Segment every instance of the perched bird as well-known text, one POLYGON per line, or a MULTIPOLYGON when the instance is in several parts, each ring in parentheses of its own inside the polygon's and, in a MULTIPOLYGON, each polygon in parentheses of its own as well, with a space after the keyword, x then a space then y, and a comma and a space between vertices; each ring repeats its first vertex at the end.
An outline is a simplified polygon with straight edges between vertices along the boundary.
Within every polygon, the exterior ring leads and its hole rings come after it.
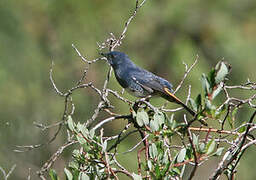
POLYGON ((174 102, 183 106, 193 117, 196 113, 187 106, 178 98, 173 94, 172 84, 166 80, 150 72, 135 65, 125 53, 116 51, 112 51, 108 53, 101 53, 102 56, 106 57, 108 61, 114 70, 115 76, 120 85, 127 91, 134 96, 139 97, 146 97, 150 95, 153 96, 158 95, 171 102, 174 102))

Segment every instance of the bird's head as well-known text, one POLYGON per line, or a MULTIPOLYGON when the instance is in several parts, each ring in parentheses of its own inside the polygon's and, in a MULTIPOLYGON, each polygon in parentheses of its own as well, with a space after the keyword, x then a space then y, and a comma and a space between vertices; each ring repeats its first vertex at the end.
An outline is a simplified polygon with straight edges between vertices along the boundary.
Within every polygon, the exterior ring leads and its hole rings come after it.
POLYGON ((99 53, 103 56, 106 57, 111 66, 115 67, 116 66, 123 63, 127 63, 131 61, 130 60, 128 56, 124 53, 116 51, 110 51, 112 52, 104 53, 99 53))

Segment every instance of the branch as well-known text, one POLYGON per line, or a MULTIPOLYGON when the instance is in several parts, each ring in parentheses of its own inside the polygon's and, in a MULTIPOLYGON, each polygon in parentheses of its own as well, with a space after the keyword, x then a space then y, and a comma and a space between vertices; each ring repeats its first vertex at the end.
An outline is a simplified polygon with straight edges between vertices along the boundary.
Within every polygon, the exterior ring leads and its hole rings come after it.
POLYGON ((193 64, 188 68, 188 66, 184 63, 183 63, 185 66, 185 73, 182 79, 179 84, 176 88, 174 92, 172 93, 174 94, 180 89, 186 78, 189 73, 197 63, 198 61, 199 56, 197 55, 195 60, 193 64))
POLYGON ((38 172, 37 170, 37 173, 42 180, 46 180, 46 179, 43 174, 44 174, 44 172, 48 171, 52 166, 57 159, 62 153, 66 148, 78 142, 75 141, 73 140, 71 141, 66 143, 60 147, 58 149, 50 158, 50 159, 45 163, 44 164, 38 172))
MULTIPOLYGON (((231 152, 232 154, 231 149, 224 156, 222 160, 218 165, 218 166, 215 170, 210 177, 210 180, 212 180, 217 179, 228 166, 230 164, 236 159, 239 153, 240 153, 243 146, 245 142, 246 138, 247 135, 251 126, 249 125, 248 125, 246 130, 238 146, 238 148, 235 153, 231 156, 231 158, 227 160, 227 157, 231 152)), ((253 120, 256 114, 256 111, 254 111, 254 112, 250 119, 248 123, 252 123, 253 120)))
POLYGON ((130 17, 126 22, 123 30, 121 34, 117 40, 116 39, 112 46, 110 46, 110 51, 113 51, 116 47, 121 45, 122 41, 123 40, 128 29, 128 27, 131 22, 135 17, 138 11, 143 5, 146 1, 147 0, 143 0, 139 5, 139 0, 136 0, 136 5, 135 9, 133 13, 130 17))

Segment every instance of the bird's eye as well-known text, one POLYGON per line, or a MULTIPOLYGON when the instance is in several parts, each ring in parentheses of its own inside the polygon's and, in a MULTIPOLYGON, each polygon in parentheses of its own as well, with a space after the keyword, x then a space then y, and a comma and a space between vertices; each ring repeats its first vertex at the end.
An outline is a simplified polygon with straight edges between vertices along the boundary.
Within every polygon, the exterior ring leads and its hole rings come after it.
POLYGON ((111 58, 115 58, 116 56, 113 54, 111 54, 111 58))

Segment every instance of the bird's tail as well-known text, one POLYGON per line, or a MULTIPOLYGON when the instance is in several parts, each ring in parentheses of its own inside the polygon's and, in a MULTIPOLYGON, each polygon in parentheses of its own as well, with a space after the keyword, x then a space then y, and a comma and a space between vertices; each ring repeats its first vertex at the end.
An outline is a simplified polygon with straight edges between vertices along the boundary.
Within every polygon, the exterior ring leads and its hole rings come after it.
POLYGON ((193 116, 197 115, 196 114, 194 111, 185 104, 178 98, 172 93, 170 91, 168 88, 164 88, 164 90, 167 96, 164 96, 164 98, 171 102, 174 102, 181 105, 183 107, 193 116))

